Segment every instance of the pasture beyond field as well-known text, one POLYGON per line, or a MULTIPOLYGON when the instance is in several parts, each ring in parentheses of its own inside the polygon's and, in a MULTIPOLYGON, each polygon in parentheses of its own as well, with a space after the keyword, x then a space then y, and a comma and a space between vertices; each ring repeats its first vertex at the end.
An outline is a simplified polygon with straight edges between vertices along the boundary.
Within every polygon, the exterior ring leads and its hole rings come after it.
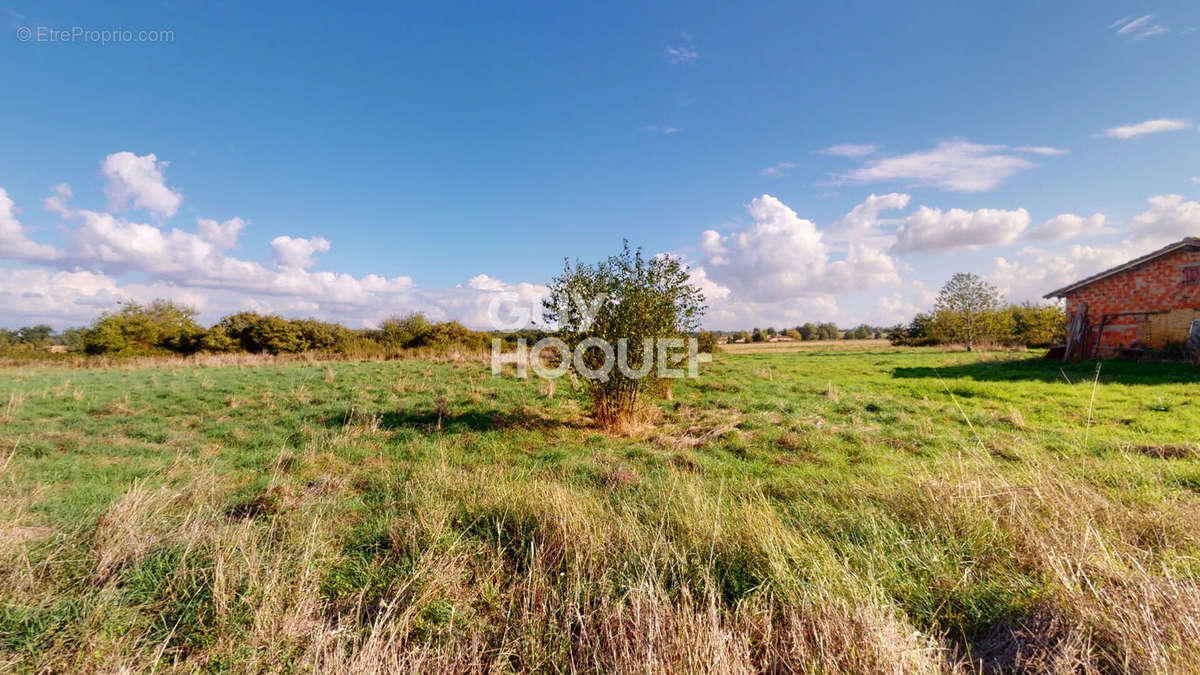
POLYGON ((974 670, 978 662, 1027 668, 1061 659, 1106 668, 1174 669, 1200 661, 1200 483, 1198 370, 1181 364, 1103 363, 1060 364, 1023 354, 894 349, 877 340, 843 345, 774 344, 734 346, 692 380, 678 381, 661 414, 627 437, 590 429, 584 395, 566 380, 491 378, 483 361, 323 362, 229 366, 171 365, 108 368, 24 367, 0 371, 0 603, 0 665, 25 670, 192 668, 305 670, 470 668, 636 670, 812 668, 881 671, 898 662, 913 670, 974 670))

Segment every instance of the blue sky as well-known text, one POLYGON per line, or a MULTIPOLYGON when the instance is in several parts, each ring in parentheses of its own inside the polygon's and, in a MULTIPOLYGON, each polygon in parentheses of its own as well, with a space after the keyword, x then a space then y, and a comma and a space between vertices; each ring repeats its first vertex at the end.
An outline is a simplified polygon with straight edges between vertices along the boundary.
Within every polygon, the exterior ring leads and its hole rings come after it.
POLYGON ((0 325, 83 323, 121 299, 174 298, 197 306, 206 320, 243 307, 368 325, 389 314, 419 310, 486 328, 486 305, 501 291, 530 300, 569 256, 592 261, 617 250, 623 236, 649 250, 686 257, 711 298, 710 326, 791 325, 805 320, 890 323, 928 306, 932 292, 955 270, 982 273, 1017 300, 1030 298, 1185 234, 1200 235, 1200 95, 1200 6, 1193 2, 920 3, 729 4, 431 4, 389 9, 265 3, 131 2, 114 9, 94 3, 10 2, 3 9, 0 190, 0 325), (102 44, 82 38, 50 41, 46 29, 171 31, 170 40, 102 44), (874 194, 884 208, 852 225, 846 215, 874 194), (198 221, 245 223, 219 231, 198 221))

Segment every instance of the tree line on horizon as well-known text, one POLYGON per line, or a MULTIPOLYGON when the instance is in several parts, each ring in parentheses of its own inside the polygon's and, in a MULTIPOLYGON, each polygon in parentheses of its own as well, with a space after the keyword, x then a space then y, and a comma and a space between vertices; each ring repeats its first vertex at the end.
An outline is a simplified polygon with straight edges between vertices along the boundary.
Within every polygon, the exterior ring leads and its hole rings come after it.
MULTIPOLYGON (((308 318, 285 318, 277 315, 243 312, 227 315, 208 328, 198 324, 196 310, 168 300, 155 300, 148 303, 124 302, 115 310, 101 314, 91 325, 57 332, 45 324, 0 330, 0 353, 44 353, 51 345, 61 345, 70 351, 96 355, 132 355, 219 353, 297 353, 310 351, 355 354, 414 348, 486 350, 497 336, 510 344, 523 338, 532 343, 552 333, 533 329, 514 332, 474 331, 455 321, 436 322, 418 313, 388 318, 378 328, 352 329, 337 323, 308 318)), ((800 341, 870 339, 888 338, 895 345, 918 346, 995 344, 1039 348, 1061 343, 1065 336, 1065 314, 1060 306, 1006 303, 996 289, 974 274, 957 274, 944 286, 932 311, 917 314, 909 323, 887 327, 864 324, 845 330, 830 322, 809 322, 781 330, 771 327, 737 331, 695 331, 701 352, 714 352, 721 341, 766 342, 779 334, 800 341)))

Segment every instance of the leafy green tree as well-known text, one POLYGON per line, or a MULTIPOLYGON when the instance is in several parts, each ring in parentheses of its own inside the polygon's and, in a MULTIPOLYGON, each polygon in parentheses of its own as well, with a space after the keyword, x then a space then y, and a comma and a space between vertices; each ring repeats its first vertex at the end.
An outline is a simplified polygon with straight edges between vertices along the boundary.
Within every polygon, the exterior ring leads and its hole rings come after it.
POLYGON ((762 342, 766 341, 767 337, 766 333, 759 328, 755 328, 752 333, 751 340, 754 342, 762 342))
POLYGON ((997 332, 996 315, 1001 303, 1000 295, 996 288, 973 273, 957 273, 943 286, 935 303, 935 315, 937 323, 951 340, 964 344, 968 351, 972 351, 977 341, 993 336, 997 332))
POLYGON ((751 342, 752 338, 751 334, 747 331, 742 331, 738 332, 737 339, 743 343, 747 343, 751 342))
POLYGON ((817 339, 817 327, 814 323, 808 322, 797 328, 797 329, 800 334, 802 339, 806 341, 817 339))
MULTIPOLYGON (((643 366, 650 366, 645 377, 631 377, 618 366, 613 368, 606 379, 588 378, 594 420, 602 427, 619 428, 634 420, 641 394, 659 389, 653 340, 684 337, 696 329, 705 309, 703 293, 691 282, 689 269, 676 258, 669 256, 645 256, 625 242, 621 253, 595 265, 565 262, 563 273, 550 282, 550 296, 544 301, 545 317, 559 326, 559 335, 573 351, 584 340, 599 338, 619 351, 619 341, 624 340, 627 347, 627 365, 636 373, 643 366), (647 339, 652 341, 647 352, 647 339)), ((588 368, 598 369, 606 358, 599 348, 587 348, 582 359, 588 368)))
POLYGON ((40 325, 23 327, 17 330, 17 337, 19 342, 38 348, 42 348, 48 346, 51 342, 51 338, 53 334, 53 330, 51 326, 43 324, 40 325))
POLYGON ((828 322, 819 324, 817 327, 816 335, 818 340, 836 340, 841 337, 841 333, 836 324, 828 322))

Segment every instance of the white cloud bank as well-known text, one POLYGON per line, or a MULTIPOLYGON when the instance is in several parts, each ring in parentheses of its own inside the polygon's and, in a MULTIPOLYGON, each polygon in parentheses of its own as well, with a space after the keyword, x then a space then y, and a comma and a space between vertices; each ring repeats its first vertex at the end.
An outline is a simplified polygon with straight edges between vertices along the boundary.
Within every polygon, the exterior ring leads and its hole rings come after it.
MULTIPOLYGON (((1013 245, 1024 236, 1045 244, 994 257, 988 277, 1016 300, 1035 299, 1050 290, 1146 252, 1173 239, 1200 234, 1200 203, 1176 194, 1155 195, 1126 228, 1111 228, 1103 215, 1060 214, 1032 228, 1026 209, 945 209, 922 205, 908 213, 913 201, 907 193, 872 194, 824 227, 803 217, 776 196, 763 194, 747 204, 748 221, 702 232, 691 278, 704 290, 710 309, 704 324, 714 329, 831 320, 844 324, 901 321, 930 306, 932 294, 904 261, 908 254, 931 256, 933 268, 959 269, 958 252, 1013 245), (1097 245, 1087 239, 1115 231, 1126 235, 1120 243, 1097 245), (1069 240, 1074 245, 1052 249, 1050 244, 1069 240)), ((54 245, 36 241, 7 192, 0 188, 0 259, 17 262, 22 268, 0 267, 0 326, 46 321, 57 326, 85 323, 122 300, 173 299, 196 307, 205 321, 242 309, 317 317, 357 326, 372 325, 392 314, 421 310, 436 320, 457 319, 473 327, 488 328, 487 306, 499 293, 514 294, 521 306, 535 309, 546 288, 535 284, 508 282, 480 274, 453 288, 423 289, 406 276, 356 275, 319 269, 320 254, 330 251, 333 243, 322 237, 275 236, 261 259, 236 251, 248 224, 243 218, 197 219, 193 230, 142 221, 130 214, 74 208, 72 187, 60 183, 42 203, 46 210, 62 218, 54 245)), ((125 172, 123 197, 111 197, 113 207, 136 207, 159 219, 178 206, 161 170, 166 164, 149 154, 121 165, 155 169, 145 181, 125 172)))
POLYGON ((115 213, 133 206, 165 220, 177 211, 183 196, 165 183, 164 163, 154 155, 139 156, 122 151, 108 156, 101 166, 112 212, 74 208, 72 187, 60 183, 42 203, 46 210, 63 218, 61 247, 35 242, 18 219, 16 207, 6 191, 0 188, 0 258, 38 267, 31 269, 0 268, 0 325, 44 320, 59 326, 84 323, 123 300, 173 299, 198 308, 206 321, 242 309, 316 316, 355 325, 371 325, 392 314, 421 310, 436 319, 459 319, 479 327, 487 327, 486 307, 496 292, 517 292, 528 298, 540 286, 511 284, 479 275, 466 285, 448 289, 421 289, 407 276, 354 275, 338 272, 313 270, 318 254, 329 251, 332 243, 322 237, 279 236, 270 241, 271 263, 229 255, 247 224, 243 218, 197 219, 195 231, 141 222, 115 213))

